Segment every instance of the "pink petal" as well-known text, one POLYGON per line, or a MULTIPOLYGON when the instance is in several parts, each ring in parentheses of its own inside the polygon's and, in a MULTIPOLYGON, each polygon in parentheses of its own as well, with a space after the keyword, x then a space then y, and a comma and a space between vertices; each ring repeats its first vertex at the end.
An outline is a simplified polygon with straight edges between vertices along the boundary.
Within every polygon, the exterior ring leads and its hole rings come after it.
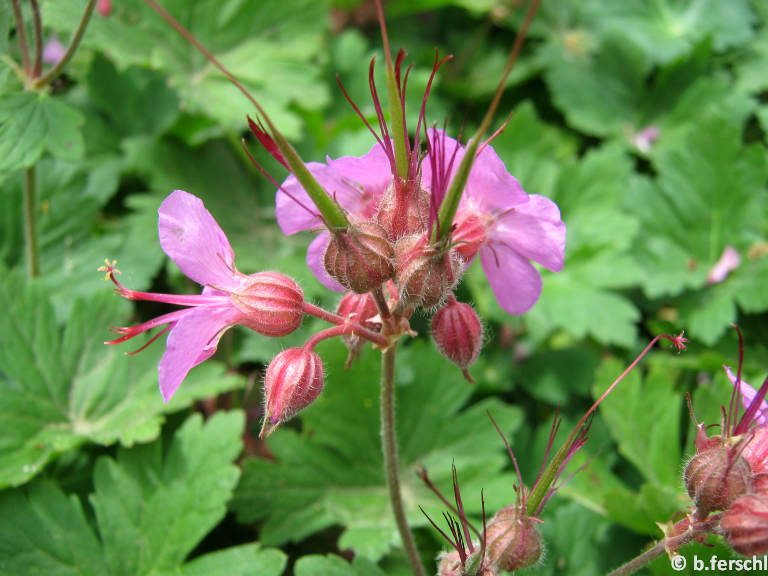
MULTIPOLYGON (((743 380, 741 380, 739 390, 742 400, 742 404, 745 411, 747 410, 757 394, 757 392, 753 387, 743 380)), ((768 424, 768 403, 764 400, 756 413, 754 419, 757 424, 761 426, 768 424)), ((733 386, 736 386, 737 378, 728 366, 723 366, 727 375, 733 386)))
POLYGON ((347 156, 334 160, 328 159, 329 166, 338 173, 343 181, 353 188, 364 191, 363 196, 353 195, 349 197, 350 205, 342 202, 342 206, 351 213, 362 216, 368 216, 365 212, 370 212, 377 207, 381 197, 392 182, 392 173, 388 158, 382 147, 377 142, 367 154, 361 157, 347 156))
POLYGON ((727 246, 719 259, 710 270, 707 277, 707 283, 711 284, 723 282, 730 273, 739 267, 741 260, 739 252, 732 246, 727 246))
POLYGON ((492 146, 487 145, 476 158, 473 164, 466 187, 465 194, 474 206, 487 213, 506 210, 511 207, 526 203, 529 198, 518 181, 507 170, 503 162, 496 153, 492 146))
POLYGON ((566 237, 566 228, 560 217, 559 209, 555 203, 545 197, 530 194, 528 202, 515 207, 505 214, 500 215, 490 230, 491 239, 507 245, 522 256, 535 261, 554 272, 558 272, 563 268, 566 237))
POLYGON ((215 308, 199 307, 190 309, 172 328, 167 338, 166 351, 158 367, 159 387, 165 402, 169 401, 191 369, 211 357, 215 352, 221 335, 231 326, 237 323, 242 315, 235 307, 215 308))
POLYGON ((443 130, 433 129, 428 129, 427 133, 432 151, 422 162, 422 185, 426 190, 433 192, 434 184, 441 182, 446 190, 453 177, 464 155, 464 148, 457 140, 446 135, 443 130), (437 170, 437 174, 433 173, 437 170))
MULTIPOLYGON (((290 175, 282 184, 276 195, 276 217, 279 225, 284 234, 289 235, 323 225, 319 213, 313 202, 295 176, 290 175)), ((328 168, 324 163, 310 162, 306 166, 312 175, 316 178, 324 189, 328 190, 329 172, 328 168)))
POLYGON ((535 304, 539 297, 542 289, 542 281, 538 272, 528 260, 517 253, 507 246, 496 243, 490 243, 482 248, 480 253, 482 266, 496 298, 500 306, 510 314, 521 314, 527 311, 535 304))
POLYGON ((317 235, 308 248, 306 261, 308 266, 320 282, 325 286, 331 290, 341 292, 345 290, 338 282, 327 273, 324 264, 324 257, 330 238, 330 233, 326 230, 317 235))
POLYGON ((46 42, 43 48, 42 60, 47 64, 54 65, 58 63, 64 55, 66 51, 65 46, 59 41, 57 37, 52 35, 46 42))
POLYGON ((213 285, 223 289, 236 286, 236 280, 234 264, 234 253, 225 234, 199 198, 182 190, 176 190, 165 199, 158 210, 159 218, 158 226, 160 243, 164 251, 187 277, 202 285, 213 285))

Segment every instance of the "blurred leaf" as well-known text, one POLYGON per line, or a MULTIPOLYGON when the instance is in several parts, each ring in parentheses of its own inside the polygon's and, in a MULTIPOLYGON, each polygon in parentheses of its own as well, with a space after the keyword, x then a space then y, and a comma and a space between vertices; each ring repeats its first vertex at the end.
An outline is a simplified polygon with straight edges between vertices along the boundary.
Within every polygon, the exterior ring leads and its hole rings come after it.
POLYGON ((91 497, 99 540, 86 519, 79 499, 75 495, 68 497, 57 486, 47 483, 33 483, 28 490, 11 490, 0 494, 0 512, 6 521, 0 527, 0 575, 23 576, 36 574, 100 576, 104 574, 209 576, 251 574, 254 565, 260 566, 259 575, 280 576, 285 564, 285 556, 277 550, 262 550, 257 543, 234 547, 201 556, 184 565, 184 560, 205 535, 223 518, 240 471, 232 462, 241 450, 240 438, 244 419, 242 413, 217 413, 204 426, 199 414, 189 418, 179 430, 165 453, 161 442, 118 451, 117 460, 104 456, 97 462, 94 474, 94 492, 91 497))
POLYGON ((128 358, 113 348, 105 348, 103 342, 108 326, 118 320, 119 299, 109 292, 88 301, 76 301, 62 336, 44 291, 35 285, 25 286, 20 274, 4 272, 0 284, 0 304, 5 312, 0 318, 0 393, 4 399, 0 407, 0 423, 6 432, 0 441, 0 486, 19 485, 38 473, 50 459, 85 442, 107 445, 120 441, 124 446, 157 438, 164 414, 186 407, 194 401, 240 385, 240 379, 222 374, 221 368, 210 362, 191 373, 171 403, 164 404, 157 390, 156 366, 163 346, 155 346, 139 355, 128 358))
MULTIPOLYGON (((328 374, 323 394, 303 415, 303 433, 287 429, 277 431, 268 442, 276 461, 247 460, 233 507, 241 521, 265 520, 260 533, 263 543, 275 545, 300 540, 333 524, 345 527, 338 544, 374 561, 379 559, 398 543, 397 529, 391 516, 381 461, 378 406, 378 354, 368 351, 346 372, 341 372, 347 350, 339 344, 323 349, 328 374)), ((507 435, 520 424, 520 411, 494 400, 484 401, 460 411, 468 400, 473 388, 464 381, 459 371, 419 341, 400 351, 397 397, 401 477, 409 522, 419 527, 428 523, 416 506, 421 505, 434 517, 439 517, 443 507, 415 475, 422 464, 430 470, 430 478, 445 491, 450 489, 450 460, 455 462, 464 492, 478 497, 467 497, 466 508, 473 514, 479 513, 479 490, 494 482, 507 459, 502 444, 484 412, 489 408, 507 435)), ((505 494, 496 494, 496 500, 514 498, 510 482, 505 494)))
POLYGON ((41 93, 24 92, 4 95, 0 96, 0 172, 16 170, 32 166, 41 156, 44 150, 58 157, 66 159, 76 159, 83 155, 83 140, 80 130, 83 120, 82 115, 72 107, 57 98, 41 93))
POLYGON ((731 0, 724 2, 717 0, 658 0, 651 2, 643 0, 625 0, 620 3, 610 2, 592 2, 590 6, 598 26, 606 32, 618 34, 639 46, 650 59, 657 63, 666 63, 690 52, 695 44, 711 36, 716 51, 721 51, 746 43, 753 35, 752 25, 756 22, 748 0, 731 0))

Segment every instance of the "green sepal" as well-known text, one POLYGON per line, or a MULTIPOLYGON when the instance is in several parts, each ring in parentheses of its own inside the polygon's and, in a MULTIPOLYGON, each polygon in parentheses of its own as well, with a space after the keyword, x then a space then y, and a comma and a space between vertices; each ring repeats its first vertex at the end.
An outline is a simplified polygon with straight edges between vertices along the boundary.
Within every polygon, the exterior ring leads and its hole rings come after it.
POLYGON ((398 176, 404 180, 408 178, 408 171, 409 167, 408 154, 406 145, 407 139, 403 115, 403 104, 395 80, 395 75, 391 60, 387 57, 387 85, 390 114, 392 137, 394 141, 396 171, 398 176))
POLYGON ((433 231, 433 239, 442 239, 446 237, 450 231, 454 217, 459 205, 460 200, 468 179, 476 155, 481 133, 479 130, 474 138, 468 143, 464 156, 461 161, 455 175, 450 184, 442 203, 438 214, 439 230, 439 237, 436 237, 437 232, 433 231))

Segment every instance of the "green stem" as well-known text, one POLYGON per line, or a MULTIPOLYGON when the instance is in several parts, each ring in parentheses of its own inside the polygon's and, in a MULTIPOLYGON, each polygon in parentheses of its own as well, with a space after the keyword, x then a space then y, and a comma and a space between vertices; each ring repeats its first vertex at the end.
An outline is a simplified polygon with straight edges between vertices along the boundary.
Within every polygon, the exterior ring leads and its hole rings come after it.
POLYGON ((18 39, 23 68, 25 76, 29 76, 31 68, 26 33, 21 9, 17 0, 12 0, 12 6, 15 20, 17 37, 18 39))
POLYGON ((397 342, 382 352, 381 389, 381 427, 382 449, 391 505, 408 560, 415 576, 426 576, 414 538, 407 521, 401 493, 398 466, 394 398, 394 381, 395 363, 397 342))
POLYGON ((83 15, 76 31, 62 58, 44 75, 36 79, 32 84, 33 89, 40 89, 50 84, 61 72, 71 59, 76 51, 84 34, 97 0, 89 0, 83 15))
POLYGON ((36 181, 35 166, 31 166, 25 170, 24 176, 23 199, 25 230, 25 245, 28 274, 30 278, 36 278, 39 274, 39 263, 37 239, 36 207, 35 192, 36 181))

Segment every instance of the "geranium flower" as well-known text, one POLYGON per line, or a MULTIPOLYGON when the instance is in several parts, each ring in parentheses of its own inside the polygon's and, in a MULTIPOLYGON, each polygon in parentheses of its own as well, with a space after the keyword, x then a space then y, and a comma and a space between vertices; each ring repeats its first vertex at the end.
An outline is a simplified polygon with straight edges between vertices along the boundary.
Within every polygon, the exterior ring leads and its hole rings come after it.
POLYGON ((177 295, 140 292, 127 289, 116 280, 115 261, 102 268, 118 287, 117 292, 125 298, 181 305, 187 308, 165 314, 136 326, 112 328, 122 336, 106 344, 118 344, 159 326, 165 326, 140 351, 168 330, 166 351, 158 367, 159 385, 164 400, 168 402, 191 369, 212 356, 223 333, 236 324, 242 324, 266 336, 281 336, 290 333, 300 325, 303 313, 303 292, 290 278, 275 272, 263 272, 245 276, 234 267, 235 255, 226 236, 198 197, 177 189, 165 199, 158 210, 159 239, 163 249, 185 275, 204 287, 200 295, 177 295))
MULTIPOLYGON (((556 203, 542 196, 526 194, 517 180, 510 174, 493 148, 486 144, 481 148, 472 167, 454 222, 455 229, 452 235, 458 252, 469 262, 480 252, 481 263, 498 303, 506 311, 512 314, 522 314, 531 308, 540 297, 542 281, 539 273, 530 261, 534 261, 556 273, 563 268, 566 230, 556 203)), ((429 130, 430 156, 422 164, 422 183, 436 197, 441 198, 463 155, 464 149, 458 142, 439 130, 429 130)))
MULTIPOLYGON (((346 156, 335 159, 327 158, 327 163, 308 162, 307 167, 321 185, 349 215, 353 220, 366 221, 374 218, 380 201, 392 181, 390 162, 385 150, 378 143, 363 157, 346 156)), ((283 182, 276 195, 276 217, 281 230, 288 235, 307 230, 322 230, 308 247, 307 264, 322 284, 335 291, 344 291, 343 287, 325 271, 323 258, 330 239, 330 233, 324 226, 321 218, 309 196, 293 174, 283 182)))

